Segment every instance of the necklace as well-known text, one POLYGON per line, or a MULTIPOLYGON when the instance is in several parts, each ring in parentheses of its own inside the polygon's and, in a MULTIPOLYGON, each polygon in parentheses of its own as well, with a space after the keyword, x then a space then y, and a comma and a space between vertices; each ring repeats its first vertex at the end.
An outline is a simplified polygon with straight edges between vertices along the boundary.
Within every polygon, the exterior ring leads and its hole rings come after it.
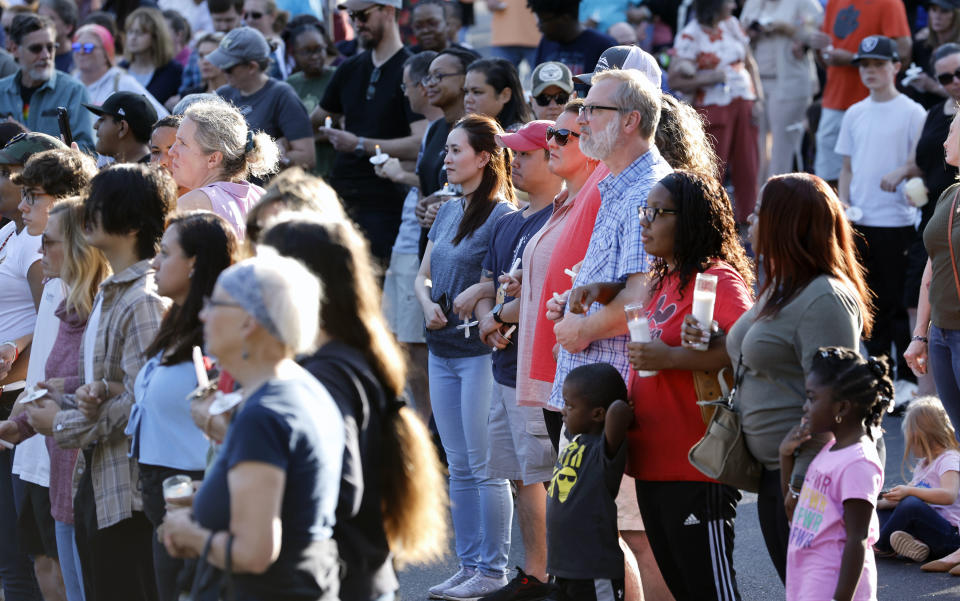
MULTIPOLYGON (((0 245, 0 253, 4 250, 11 237, 12 237, 17 233, 14 227, 14 231, 10 233, 4 241, 2 245, 0 245)), ((5 260, 6 256, 5 254, 0 257, 0 264, 1 266, 5 260)))

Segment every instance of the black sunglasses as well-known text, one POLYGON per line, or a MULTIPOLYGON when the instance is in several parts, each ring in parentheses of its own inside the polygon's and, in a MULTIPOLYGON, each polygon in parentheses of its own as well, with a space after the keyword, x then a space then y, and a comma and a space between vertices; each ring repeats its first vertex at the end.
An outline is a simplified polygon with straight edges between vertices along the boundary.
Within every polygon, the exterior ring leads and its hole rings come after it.
POLYGON ((557 129, 549 126, 546 131, 546 140, 549 142, 551 138, 554 138, 559 146, 565 146, 571 136, 579 138, 580 134, 567 129, 557 129))
POLYGON ((544 107, 548 106, 551 101, 555 101, 558 106, 562 106, 566 104, 569 99, 569 94, 562 92, 554 94, 548 94, 542 93, 534 97, 535 100, 539 106, 544 107))
POLYGON ((942 85, 947 85, 951 83, 956 79, 960 79, 960 67, 957 70, 951 73, 943 73, 937 74, 936 78, 938 82, 942 85))
POLYGON ((646 220, 651 226, 660 215, 677 215, 681 212, 679 210, 659 208, 657 207, 649 207, 637 206, 638 215, 641 220, 646 220))
POLYGON ((376 89, 375 85, 379 80, 381 73, 380 67, 375 67, 372 72, 369 80, 368 85, 366 92, 366 100, 372 100, 374 97, 376 89))
POLYGON ((371 12, 379 7, 379 5, 374 5, 372 6, 360 11, 347 11, 349 18, 354 21, 358 23, 365 23, 368 19, 371 12))
POLYGON ((243 18, 245 21, 258 20, 264 17, 264 13, 255 11, 251 11, 243 13, 243 18))
POLYGON ((59 46, 59 43, 37 43, 27 46, 27 50, 33 54, 39 54, 45 49, 52 55, 59 46))

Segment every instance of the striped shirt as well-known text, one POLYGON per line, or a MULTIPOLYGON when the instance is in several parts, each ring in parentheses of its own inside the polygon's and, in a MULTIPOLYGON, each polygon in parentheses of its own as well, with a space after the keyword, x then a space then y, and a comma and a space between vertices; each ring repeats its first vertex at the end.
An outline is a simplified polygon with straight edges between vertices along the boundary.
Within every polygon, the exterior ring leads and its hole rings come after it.
MULTIPOLYGON (((132 516, 132 512, 142 510, 142 500, 136 486, 138 469, 136 459, 128 457, 129 438, 124 432, 134 400, 134 383, 141 368, 146 361, 145 350, 155 337, 168 304, 167 300, 158 295, 151 260, 143 260, 102 282, 98 296, 102 307, 94 348, 94 381, 122 382, 125 388, 122 393, 103 402, 94 421, 89 421, 78 409, 63 409, 57 415, 53 424, 54 437, 60 448, 94 448, 90 467, 99 529, 106 528, 132 516)), ((73 476, 75 494, 85 465, 84 456, 80 454, 73 476)), ((82 344, 78 363, 82 377, 84 361, 82 344)), ((72 395, 65 395, 65 406, 76 406, 72 395)))
MULTIPOLYGON (((606 176, 598 185, 602 200, 585 257, 574 283, 574 287, 600 282, 625 281, 631 275, 648 271, 648 259, 640 237, 641 230, 637 207, 646 205, 648 193, 657 182, 673 170, 654 146, 619 174, 606 176)), ((600 362, 611 364, 620 371, 625 380, 628 376, 627 343, 630 339, 625 334, 595 341, 578 353, 570 353, 561 347, 557 359, 557 368, 548 405, 559 410, 563 407, 562 387, 568 373, 578 366, 600 362)), ((588 310, 587 315, 593 314, 603 306, 595 302, 588 310)))

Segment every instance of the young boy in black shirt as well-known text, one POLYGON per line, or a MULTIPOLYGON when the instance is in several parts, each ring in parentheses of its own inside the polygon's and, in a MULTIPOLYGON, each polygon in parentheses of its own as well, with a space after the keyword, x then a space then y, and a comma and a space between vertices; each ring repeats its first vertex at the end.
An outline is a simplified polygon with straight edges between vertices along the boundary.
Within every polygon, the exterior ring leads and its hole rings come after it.
POLYGON ((547 494, 547 570, 555 579, 557 586, 556 601, 622 601, 624 597, 624 558, 618 539, 616 497, 625 466, 626 452, 626 432, 633 420, 633 411, 623 399, 627 398, 626 386, 618 371, 609 364, 597 363, 578 367, 570 372, 563 386, 564 406, 562 413, 567 435, 573 438, 559 455, 547 494))

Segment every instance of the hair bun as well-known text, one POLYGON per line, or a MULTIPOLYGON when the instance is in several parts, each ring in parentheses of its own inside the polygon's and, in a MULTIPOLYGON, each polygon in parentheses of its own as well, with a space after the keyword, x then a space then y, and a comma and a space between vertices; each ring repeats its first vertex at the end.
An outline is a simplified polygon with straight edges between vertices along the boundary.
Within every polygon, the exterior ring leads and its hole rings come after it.
POLYGON ((869 369, 876 377, 881 378, 887 375, 888 370, 888 366, 885 360, 871 355, 867 360, 867 366, 869 369))

